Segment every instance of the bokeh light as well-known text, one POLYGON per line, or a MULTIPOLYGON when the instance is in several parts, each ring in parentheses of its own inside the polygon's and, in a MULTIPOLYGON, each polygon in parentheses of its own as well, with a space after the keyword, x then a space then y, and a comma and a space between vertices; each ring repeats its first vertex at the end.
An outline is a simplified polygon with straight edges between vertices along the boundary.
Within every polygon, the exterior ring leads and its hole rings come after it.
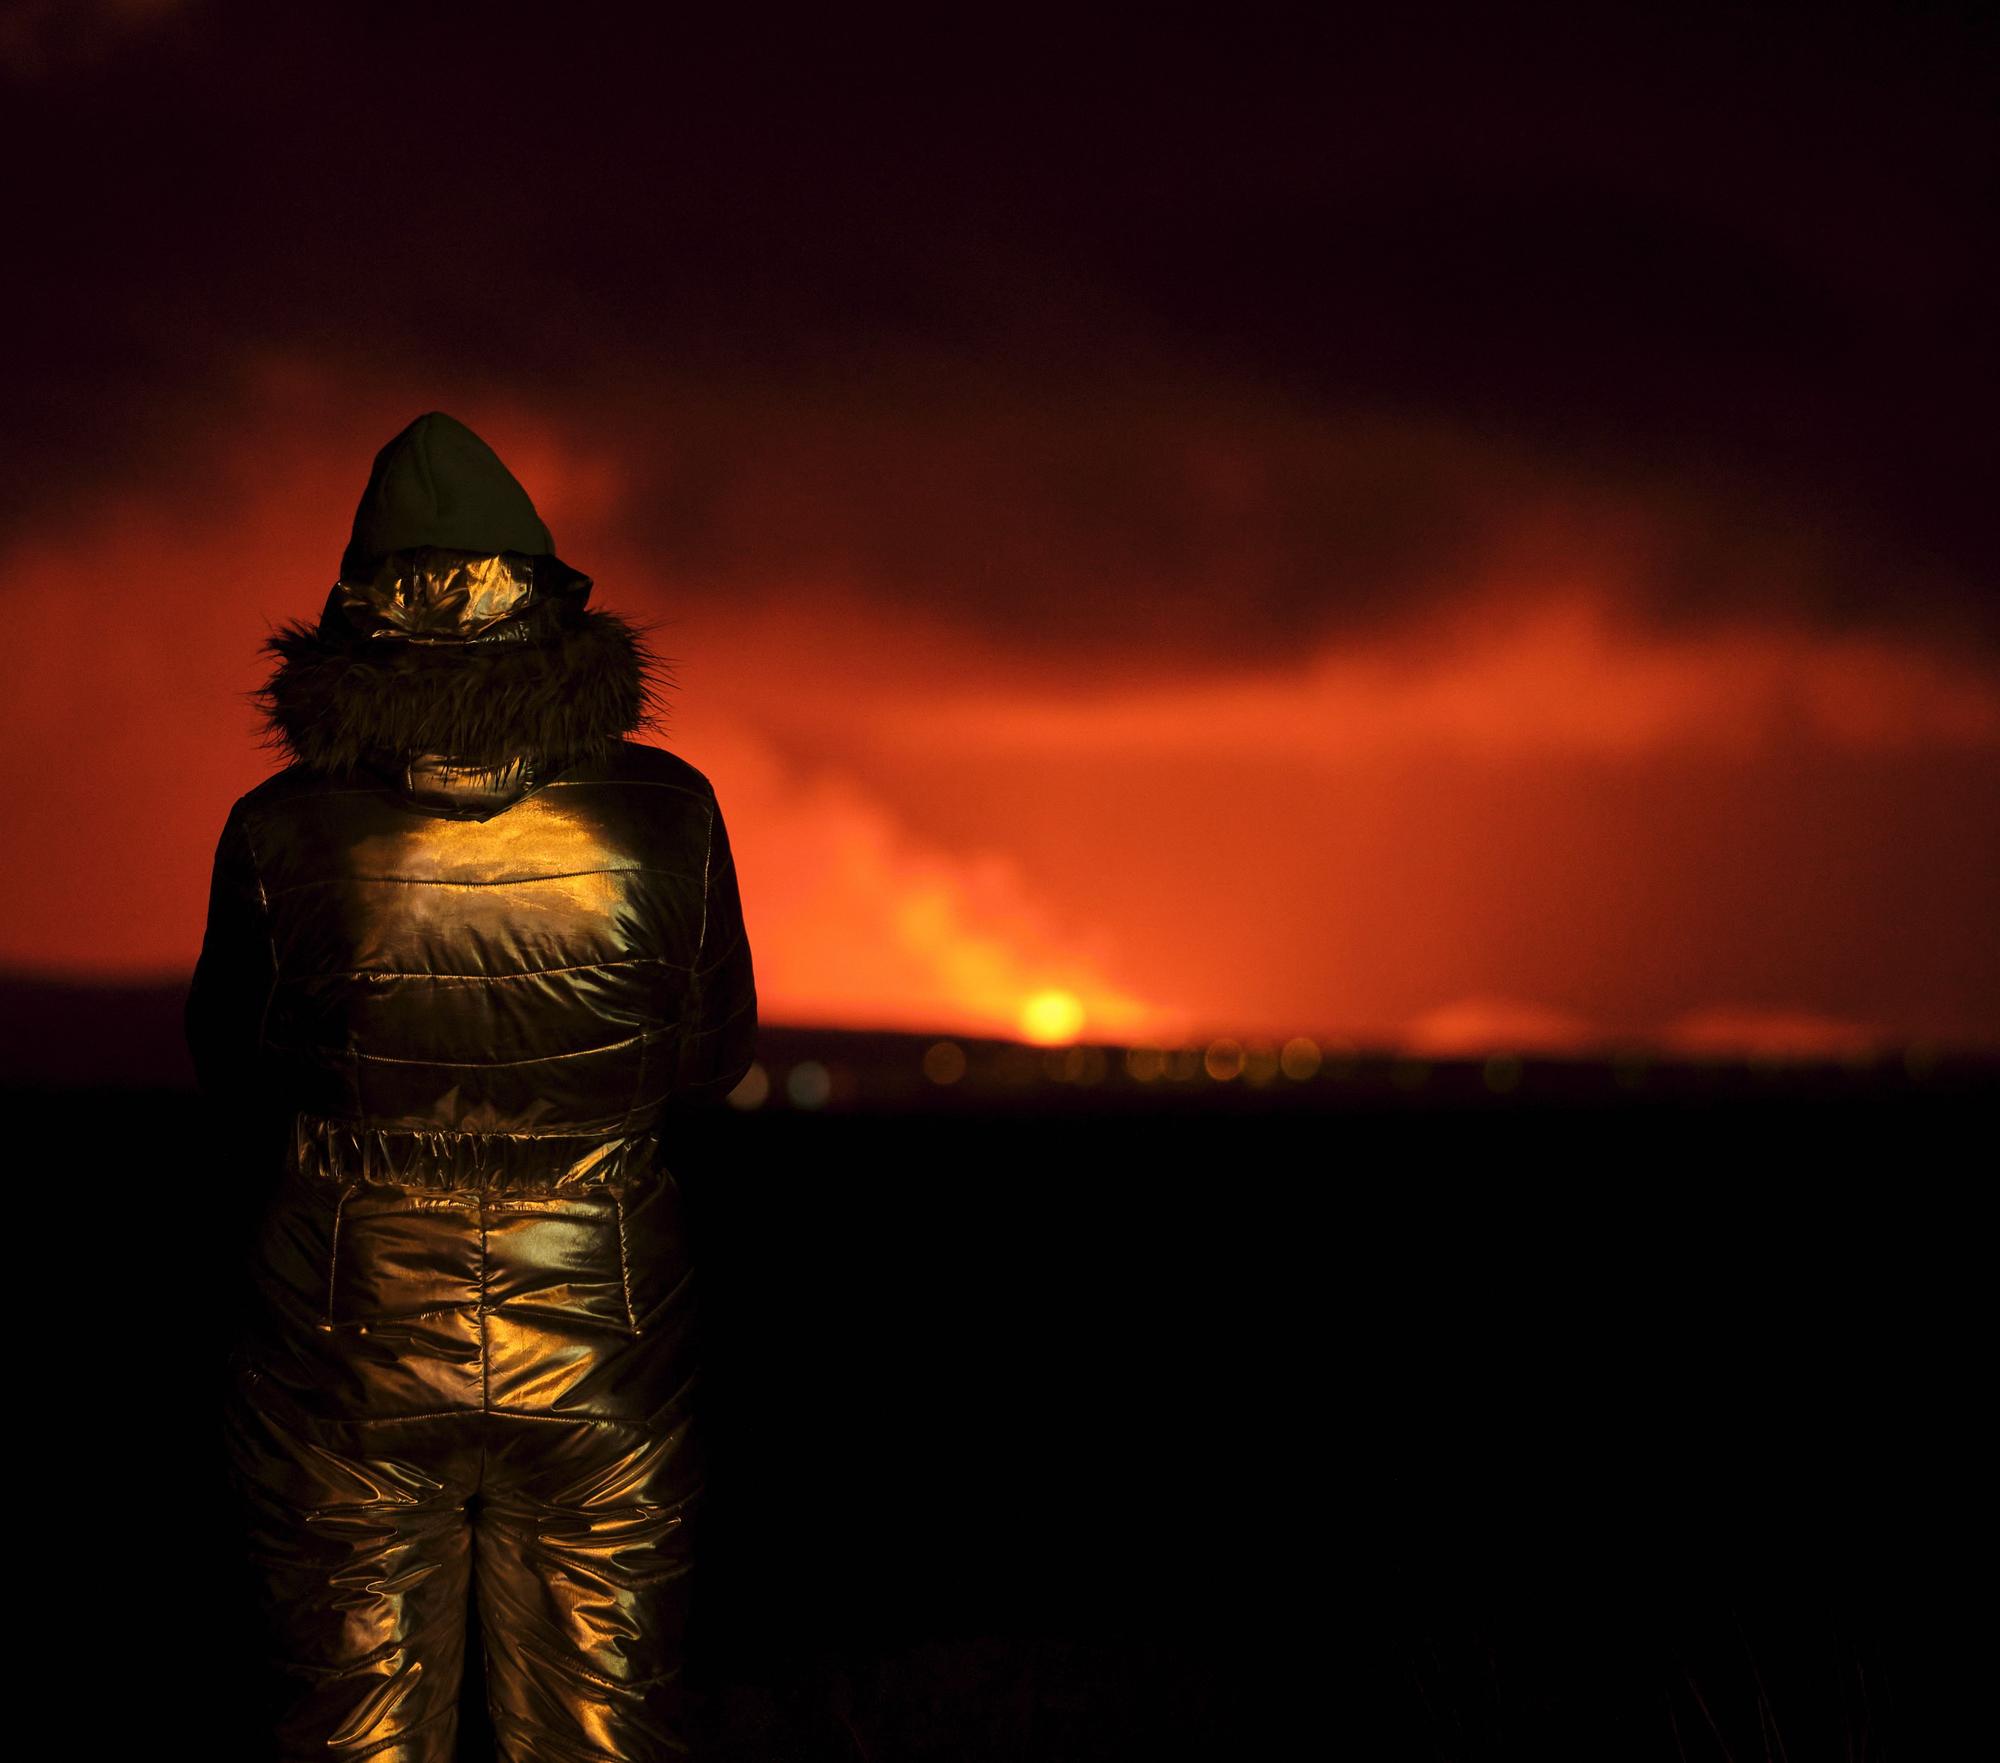
POLYGON ((817 1060, 807 1059, 792 1066, 786 1077, 786 1094, 793 1105, 805 1109, 818 1109, 824 1105, 832 1091, 831 1075, 826 1065, 817 1060))
POLYGON ((1286 1077, 1295 1081, 1307 1081, 1317 1074, 1323 1061, 1319 1045, 1309 1037, 1296 1036, 1286 1042, 1280 1052, 1279 1059, 1280 1067, 1286 1077))
POLYGON ((1150 1083, 1161 1078, 1167 1068, 1167 1055, 1165 1049, 1142 1045, 1129 1047, 1124 1051, 1123 1062, 1127 1074, 1137 1082, 1150 1083))
POLYGON ((1204 1054, 1203 1065, 1209 1077, 1220 1082, 1231 1081, 1242 1072, 1244 1064, 1244 1048, 1235 1038, 1224 1036, 1210 1041, 1204 1054))
POLYGON ((1523 1074, 1523 1062, 1519 1056, 1508 1052, 1496 1052, 1485 1060, 1482 1070, 1483 1083, 1488 1090, 1497 1094, 1512 1091, 1519 1085, 1523 1074))
POLYGON ((962 1079, 967 1069, 967 1060, 963 1048, 957 1043, 948 1039, 935 1042, 925 1051, 922 1061, 923 1074, 935 1085, 953 1085, 962 1079))

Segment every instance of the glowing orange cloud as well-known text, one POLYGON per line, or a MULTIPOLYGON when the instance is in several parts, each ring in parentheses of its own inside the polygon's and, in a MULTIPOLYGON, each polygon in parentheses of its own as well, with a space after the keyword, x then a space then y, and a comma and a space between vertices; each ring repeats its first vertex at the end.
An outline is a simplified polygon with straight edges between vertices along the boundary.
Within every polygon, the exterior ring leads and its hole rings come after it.
POLYGON ((1473 584, 1454 602, 1379 637, 1326 641, 1291 663, 1191 680, 1109 682, 1098 692, 914 690, 860 711, 877 739, 1030 754, 1232 754, 1248 761, 1275 752, 1344 765, 1401 752, 1457 753, 1498 760, 1588 756, 1631 757, 1672 749, 1743 757, 1783 737, 1860 750, 2000 749, 2000 683, 1991 670, 1909 639, 1821 632, 1766 621, 1663 636, 1621 616, 1605 588, 1526 581, 1473 584))
POLYGON ((767 1015, 790 1022, 933 1029, 1050 1041, 1177 1033, 1181 1014, 1138 997, 1109 978, 1093 928, 1050 911, 1016 864, 999 846, 958 854, 925 845, 854 780, 833 769, 788 765, 747 729, 710 718, 701 751, 730 821, 746 905, 755 904, 754 944, 767 1015))

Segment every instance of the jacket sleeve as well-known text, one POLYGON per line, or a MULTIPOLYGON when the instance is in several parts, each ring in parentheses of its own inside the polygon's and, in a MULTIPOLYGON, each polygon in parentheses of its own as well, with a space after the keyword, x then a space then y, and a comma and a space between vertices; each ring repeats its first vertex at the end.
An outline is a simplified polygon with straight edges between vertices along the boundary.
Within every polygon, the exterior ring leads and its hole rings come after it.
POLYGON ((682 1106, 723 1099, 741 1082, 753 1062, 758 1024, 757 1002, 751 949, 744 923, 736 867, 720 805, 713 807, 705 875, 702 930, 688 994, 674 1100, 682 1106))
POLYGON ((267 897, 260 881, 244 816, 239 804, 226 821, 214 856, 204 939, 185 1008, 185 1034, 202 1092, 220 1103, 250 1102, 254 1099, 265 1015, 277 976, 267 897))

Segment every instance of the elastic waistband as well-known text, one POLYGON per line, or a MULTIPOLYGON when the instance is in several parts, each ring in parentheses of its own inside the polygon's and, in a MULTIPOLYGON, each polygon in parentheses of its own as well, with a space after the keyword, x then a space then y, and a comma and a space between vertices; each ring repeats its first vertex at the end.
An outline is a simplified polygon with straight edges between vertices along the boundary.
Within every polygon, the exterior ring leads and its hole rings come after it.
POLYGON ((669 1179, 657 1166, 658 1135, 518 1135, 439 1130, 384 1128, 305 1114, 295 1119, 289 1171, 303 1180, 426 1189, 521 1193, 614 1187, 627 1189, 656 1178, 669 1179))

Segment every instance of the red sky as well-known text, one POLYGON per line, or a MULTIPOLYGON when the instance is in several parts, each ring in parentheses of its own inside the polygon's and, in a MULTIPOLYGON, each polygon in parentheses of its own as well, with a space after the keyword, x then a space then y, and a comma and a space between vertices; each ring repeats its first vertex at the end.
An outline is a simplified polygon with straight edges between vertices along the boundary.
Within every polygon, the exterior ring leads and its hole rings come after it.
POLYGON ((9 742, 0 967, 86 976, 186 975, 214 838, 231 800, 266 772, 248 702, 266 629, 322 605, 374 450, 424 409, 447 409, 497 446, 605 607, 654 621, 679 678, 663 740, 710 773, 730 819, 768 1019, 1017 1033, 1034 999, 1074 1000, 1083 1036, 1318 1035, 1456 1051, 1625 1042, 1829 1052, 1914 1040, 2000 1046, 2000 560, 1990 510, 1997 64, 1945 13, 1557 6, 1544 15, 1239 6, 1128 29, 1069 10, 761 31, 670 11, 617 35, 514 4, 400 10, 386 35, 362 5, 84 0, 16 8, 0 31, 0 149, 23 170, 0 320, 17 346, 0 431, 0 726, 9 742))
MULTIPOLYGON (((664 741, 710 773, 729 817, 770 1020, 1013 1033, 1034 996, 1067 991, 1083 1006, 1078 1033, 1122 1040, 1218 1033, 1337 1036, 1460 1051, 1624 1039, 1830 1051, 1906 1037, 2000 1043, 1992 878, 2000 869, 2000 669, 1942 636, 1815 623, 1777 610, 1815 560, 1810 533, 1765 537, 1759 610, 1666 622, 1647 612, 1643 582, 1705 512, 1666 491, 1566 483, 1525 456, 1405 424, 1262 419, 1188 394, 1174 409, 994 419, 973 400, 857 422, 833 400, 734 404, 700 388, 565 408, 474 393, 443 401, 493 442, 535 494, 565 557, 597 577, 597 603, 654 622, 676 680, 664 741), (1368 621, 1206 651, 1200 638, 1272 592, 1258 536, 1357 454, 1378 482, 1413 481, 1465 531, 1448 571, 1368 621), (1217 541, 1152 574, 1141 546, 1102 545, 1091 632, 1054 642, 1032 614, 971 617, 920 590, 925 549, 957 580, 990 548, 1019 553, 1092 519, 1017 468, 1073 450, 1077 421, 1113 450, 1100 469, 1217 541), (710 562, 691 564, 649 537, 647 480, 686 461, 718 485, 710 562), (917 558, 871 582, 865 537, 878 529, 917 558)), ((318 610, 373 450, 415 412, 408 392, 274 356, 245 367, 232 409, 172 462, 204 495, 157 494, 143 477, 105 489, 81 524, 7 551, 6 740, 48 761, 9 772, 2 808, 16 832, 0 964, 94 976, 183 973, 194 958, 211 842, 231 799, 268 770, 247 704, 267 627, 318 610)))

